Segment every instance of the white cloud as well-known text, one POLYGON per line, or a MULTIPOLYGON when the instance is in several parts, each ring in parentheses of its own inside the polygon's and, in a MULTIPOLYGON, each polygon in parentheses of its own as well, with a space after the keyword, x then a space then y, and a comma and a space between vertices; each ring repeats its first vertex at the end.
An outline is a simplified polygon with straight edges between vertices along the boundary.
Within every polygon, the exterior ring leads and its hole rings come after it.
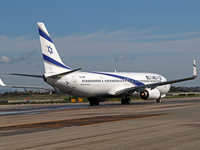
MULTIPOLYGON (((64 62, 70 62, 69 65, 73 64, 76 68, 80 66, 80 62, 85 63, 85 67, 92 68, 92 66, 96 66, 93 68, 100 68, 102 63, 97 63, 96 59, 91 59, 93 56, 94 58, 98 57, 99 61, 111 61, 116 62, 113 60, 131 60, 132 56, 137 57, 137 61, 143 60, 145 61, 149 60, 154 61, 167 53, 170 53, 171 55, 167 55, 161 59, 168 60, 172 59, 172 56, 183 56, 177 54, 187 53, 191 53, 190 57, 200 58, 199 54, 200 42, 200 32, 189 32, 177 34, 165 35, 159 35, 155 34, 160 27, 152 27, 147 29, 139 30, 132 28, 125 29, 109 32, 107 30, 103 30, 93 33, 83 35, 81 34, 73 34, 68 36, 57 38, 52 36, 52 39, 57 48, 60 55, 64 62), (120 58, 116 58, 117 55, 120 58)), ((35 39, 32 39, 26 36, 21 37, 17 38, 13 38, 4 36, 0 36, 0 48, 2 55, 0 55, 0 63, 10 62, 20 60, 26 59, 27 55, 22 55, 21 58, 16 54, 26 54, 30 51, 34 49, 40 49, 39 38, 35 39)), ((42 60, 42 54, 39 50, 38 54, 41 54, 36 58, 41 60, 41 61, 30 62, 36 66, 41 64, 42 60)), ((118 66, 120 62, 123 64, 127 61, 118 61, 118 66)), ((123 70, 125 68, 122 66, 123 70)))
POLYGON ((120 53, 127 54, 135 53, 166 52, 188 52, 186 51, 195 52, 199 52, 200 44, 200 33, 191 32, 173 35, 139 35, 135 35, 131 34, 126 31, 114 32, 109 33, 101 32, 88 35, 78 35, 74 36, 74 35, 54 39, 56 46, 60 51, 62 53, 68 55, 78 56, 91 55, 97 55, 102 56, 100 55, 122 54, 120 53), (149 38, 150 40, 145 41, 149 38), (176 38, 176 40, 173 39, 176 38))
POLYGON ((188 38, 188 37, 192 38, 193 36, 197 37, 195 36, 200 36, 200 32, 189 32, 185 33, 176 34, 166 35, 147 35, 149 36, 145 35, 139 36, 134 39, 142 39, 140 40, 147 39, 158 39, 162 40, 162 39, 177 38, 188 38))
POLYGON ((126 60, 132 60, 136 59, 136 57, 132 55, 130 56, 125 55, 127 54, 120 54, 119 56, 115 58, 115 61, 126 60))
MULTIPOLYGON (((69 56, 100 55, 98 56, 116 54, 118 55, 121 54, 141 53, 158 52, 182 52, 190 50, 191 52, 195 52, 199 51, 200 43, 199 41, 200 37, 200 32, 190 32, 177 34, 165 35, 154 35, 154 31, 156 31, 160 28, 156 27, 152 27, 150 28, 141 30, 137 30, 132 28, 125 29, 109 32, 105 30, 102 30, 98 32, 83 35, 79 34, 75 34, 59 38, 52 38, 57 48, 62 55, 69 56)), ((4 36, 0 36, 0 50, 3 55, 9 57, 5 53, 15 54, 19 52, 21 53, 25 53, 31 50, 36 49, 40 49, 39 39, 31 39, 26 36, 15 38, 8 37, 4 36)))
POLYGON ((12 59, 6 56, 2 56, 0 59, 0 63, 9 63, 13 60, 12 59))
POLYGON ((20 53, 24 52, 25 53, 34 49, 39 49, 40 47, 39 43, 39 39, 33 39, 29 36, 16 37, 16 38, 5 36, 0 36, 0 49, 1 53, 17 53, 21 52, 20 53))
MULTIPOLYGON (((38 51, 36 50, 34 50, 28 53, 23 54, 15 57, 1 56, 0 61, 0 63, 14 63, 23 61, 28 60, 34 55, 36 55, 34 54, 38 51)), ((31 63, 26 63, 29 64, 31 63)))

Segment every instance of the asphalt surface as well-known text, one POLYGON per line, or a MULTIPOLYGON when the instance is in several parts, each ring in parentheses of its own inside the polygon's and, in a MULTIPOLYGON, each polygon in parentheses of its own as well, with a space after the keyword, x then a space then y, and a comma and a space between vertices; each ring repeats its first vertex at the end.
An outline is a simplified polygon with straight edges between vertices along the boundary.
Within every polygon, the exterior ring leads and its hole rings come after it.
POLYGON ((50 149, 71 149, 75 150, 90 149, 107 149, 111 150, 132 149, 182 149, 200 149, 200 99, 196 98, 190 98, 192 99, 166 100, 158 104, 153 101, 140 101, 134 102, 130 105, 122 105, 118 102, 111 102, 103 103, 99 106, 94 107, 88 106, 88 103, 66 104, 33 105, 5 105, 0 106, 0 149, 35 149, 39 150, 50 149))

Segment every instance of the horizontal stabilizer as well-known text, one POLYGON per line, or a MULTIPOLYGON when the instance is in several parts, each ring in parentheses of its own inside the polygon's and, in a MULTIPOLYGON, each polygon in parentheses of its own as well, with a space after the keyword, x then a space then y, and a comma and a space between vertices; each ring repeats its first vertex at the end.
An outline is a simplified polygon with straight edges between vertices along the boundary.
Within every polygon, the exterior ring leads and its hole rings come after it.
POLYGON ((27 88, 38 89, 51 90, 55 90, 53 88, 49 87, 33 86, 29 86, 15 85, 6 85, 1 79, 0 77, 0 85, 4 87, 8 87, 17 88, 27 88))
POLYGON ((29 77, 42 78, 44 77, 41 75, 34 75, 28 74, 24 74, 10 73, 0 73, 0 74, 9 75, 23 76, 29 77))
POLYGON ((47 78, 59 78, 66 75, 70 74, 77 71, 81 70, 83 68, 79 68, 74 70, 73 70, 62 73, 60 73, 55 75, 47 76, 47 78))

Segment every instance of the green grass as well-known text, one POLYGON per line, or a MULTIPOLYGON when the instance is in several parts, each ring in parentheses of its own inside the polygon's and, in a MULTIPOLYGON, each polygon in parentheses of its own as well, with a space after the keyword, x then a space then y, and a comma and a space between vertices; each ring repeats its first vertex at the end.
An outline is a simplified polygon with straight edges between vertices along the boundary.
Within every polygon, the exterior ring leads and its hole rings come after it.
MULTIPOLYGON (((78 97, 74 97, 66 95, 67 94, 60 93, 58 94, 51 94, 53 95, 47 94, 25 94, 13 95, 15 94, 7 95, 0 95, 0 102, 1 100, 6 101, 7 99, 7 101, 11 100, 14 102, 4 103, 0 103, 0 105, 8 105, 25 104, 46 104, 63 103, 71 103, 71 99, 76 98, 74 99, 78 100, 78 97), (21 102, 17 102, 17 101, 22 100, 24 100, 21 102), (27 100, 28 97, 30 101, 27 100), (35 100, 40 100, 38 101, 33 101, 35 100), (16 102, 15 101, 16 99, 16 102), (45 100, 47 101, 44 101, 45 100)), ((169 95, 164 98, 179 98, 196 97, 200 97, 200 95, 188 94, 190 95, 183 95, 171 96, 169 95)), ((106 101, 121 101, 121 98, 110 98, 106 101)), ((141 100, 141 98, 139 97, 131 97, 131 100, 141 100)), ((83 102, 88 102, 87 98, 83 98, 83 102)))
POLYGON ((187 95, 174 95, 171 96, 169 95, 164 98, 185 98, 189 97, 187 98, 192 97, 200 97, 200 95, 189 94, 187 95))

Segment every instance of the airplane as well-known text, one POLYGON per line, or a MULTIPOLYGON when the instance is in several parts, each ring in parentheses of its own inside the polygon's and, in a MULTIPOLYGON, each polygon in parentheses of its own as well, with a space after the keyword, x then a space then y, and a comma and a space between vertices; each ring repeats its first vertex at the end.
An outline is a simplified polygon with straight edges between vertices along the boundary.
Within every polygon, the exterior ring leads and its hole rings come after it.
MULTIPOLYGON (((23 76, 30 77, 43 78, 45 82, 49 84, 53 89, 58 90, 73 96, 80 97, 86 97, 88 100, 91 106, 97 105, 101 102, 105 102, 108 98, 112 98, 121 97, 121 104, 130 104, 131 102, 130 97, 134 95, 138 95, 144 100, 156 100, 158 103, 161 102, 161 98, 165 98, 166 94, 170 89, 170 84, 195 79, 197 76, 196 64, 195 59, 193 65, 193 76, 186 78, 168 81, 165 77, 159 74, 151 73, 127 72, 100 72, 96 71, 84 72, 79 71, 83 68, 74 69, 64 64, 60 57, 56 48, 43 22, 38 22, 37 24, 38 26, 40 41, 44 63, 45 73, 42 75, 20 74, 16 73, 2 73, 2 74, 23 76)), ((25 88, 39 88, 41 87, 21 86, 12 86, 10 87, 25 88)), ((5 86, 9 86, 4 84, 2 80, 0 80, 0 85, 5 86)))

